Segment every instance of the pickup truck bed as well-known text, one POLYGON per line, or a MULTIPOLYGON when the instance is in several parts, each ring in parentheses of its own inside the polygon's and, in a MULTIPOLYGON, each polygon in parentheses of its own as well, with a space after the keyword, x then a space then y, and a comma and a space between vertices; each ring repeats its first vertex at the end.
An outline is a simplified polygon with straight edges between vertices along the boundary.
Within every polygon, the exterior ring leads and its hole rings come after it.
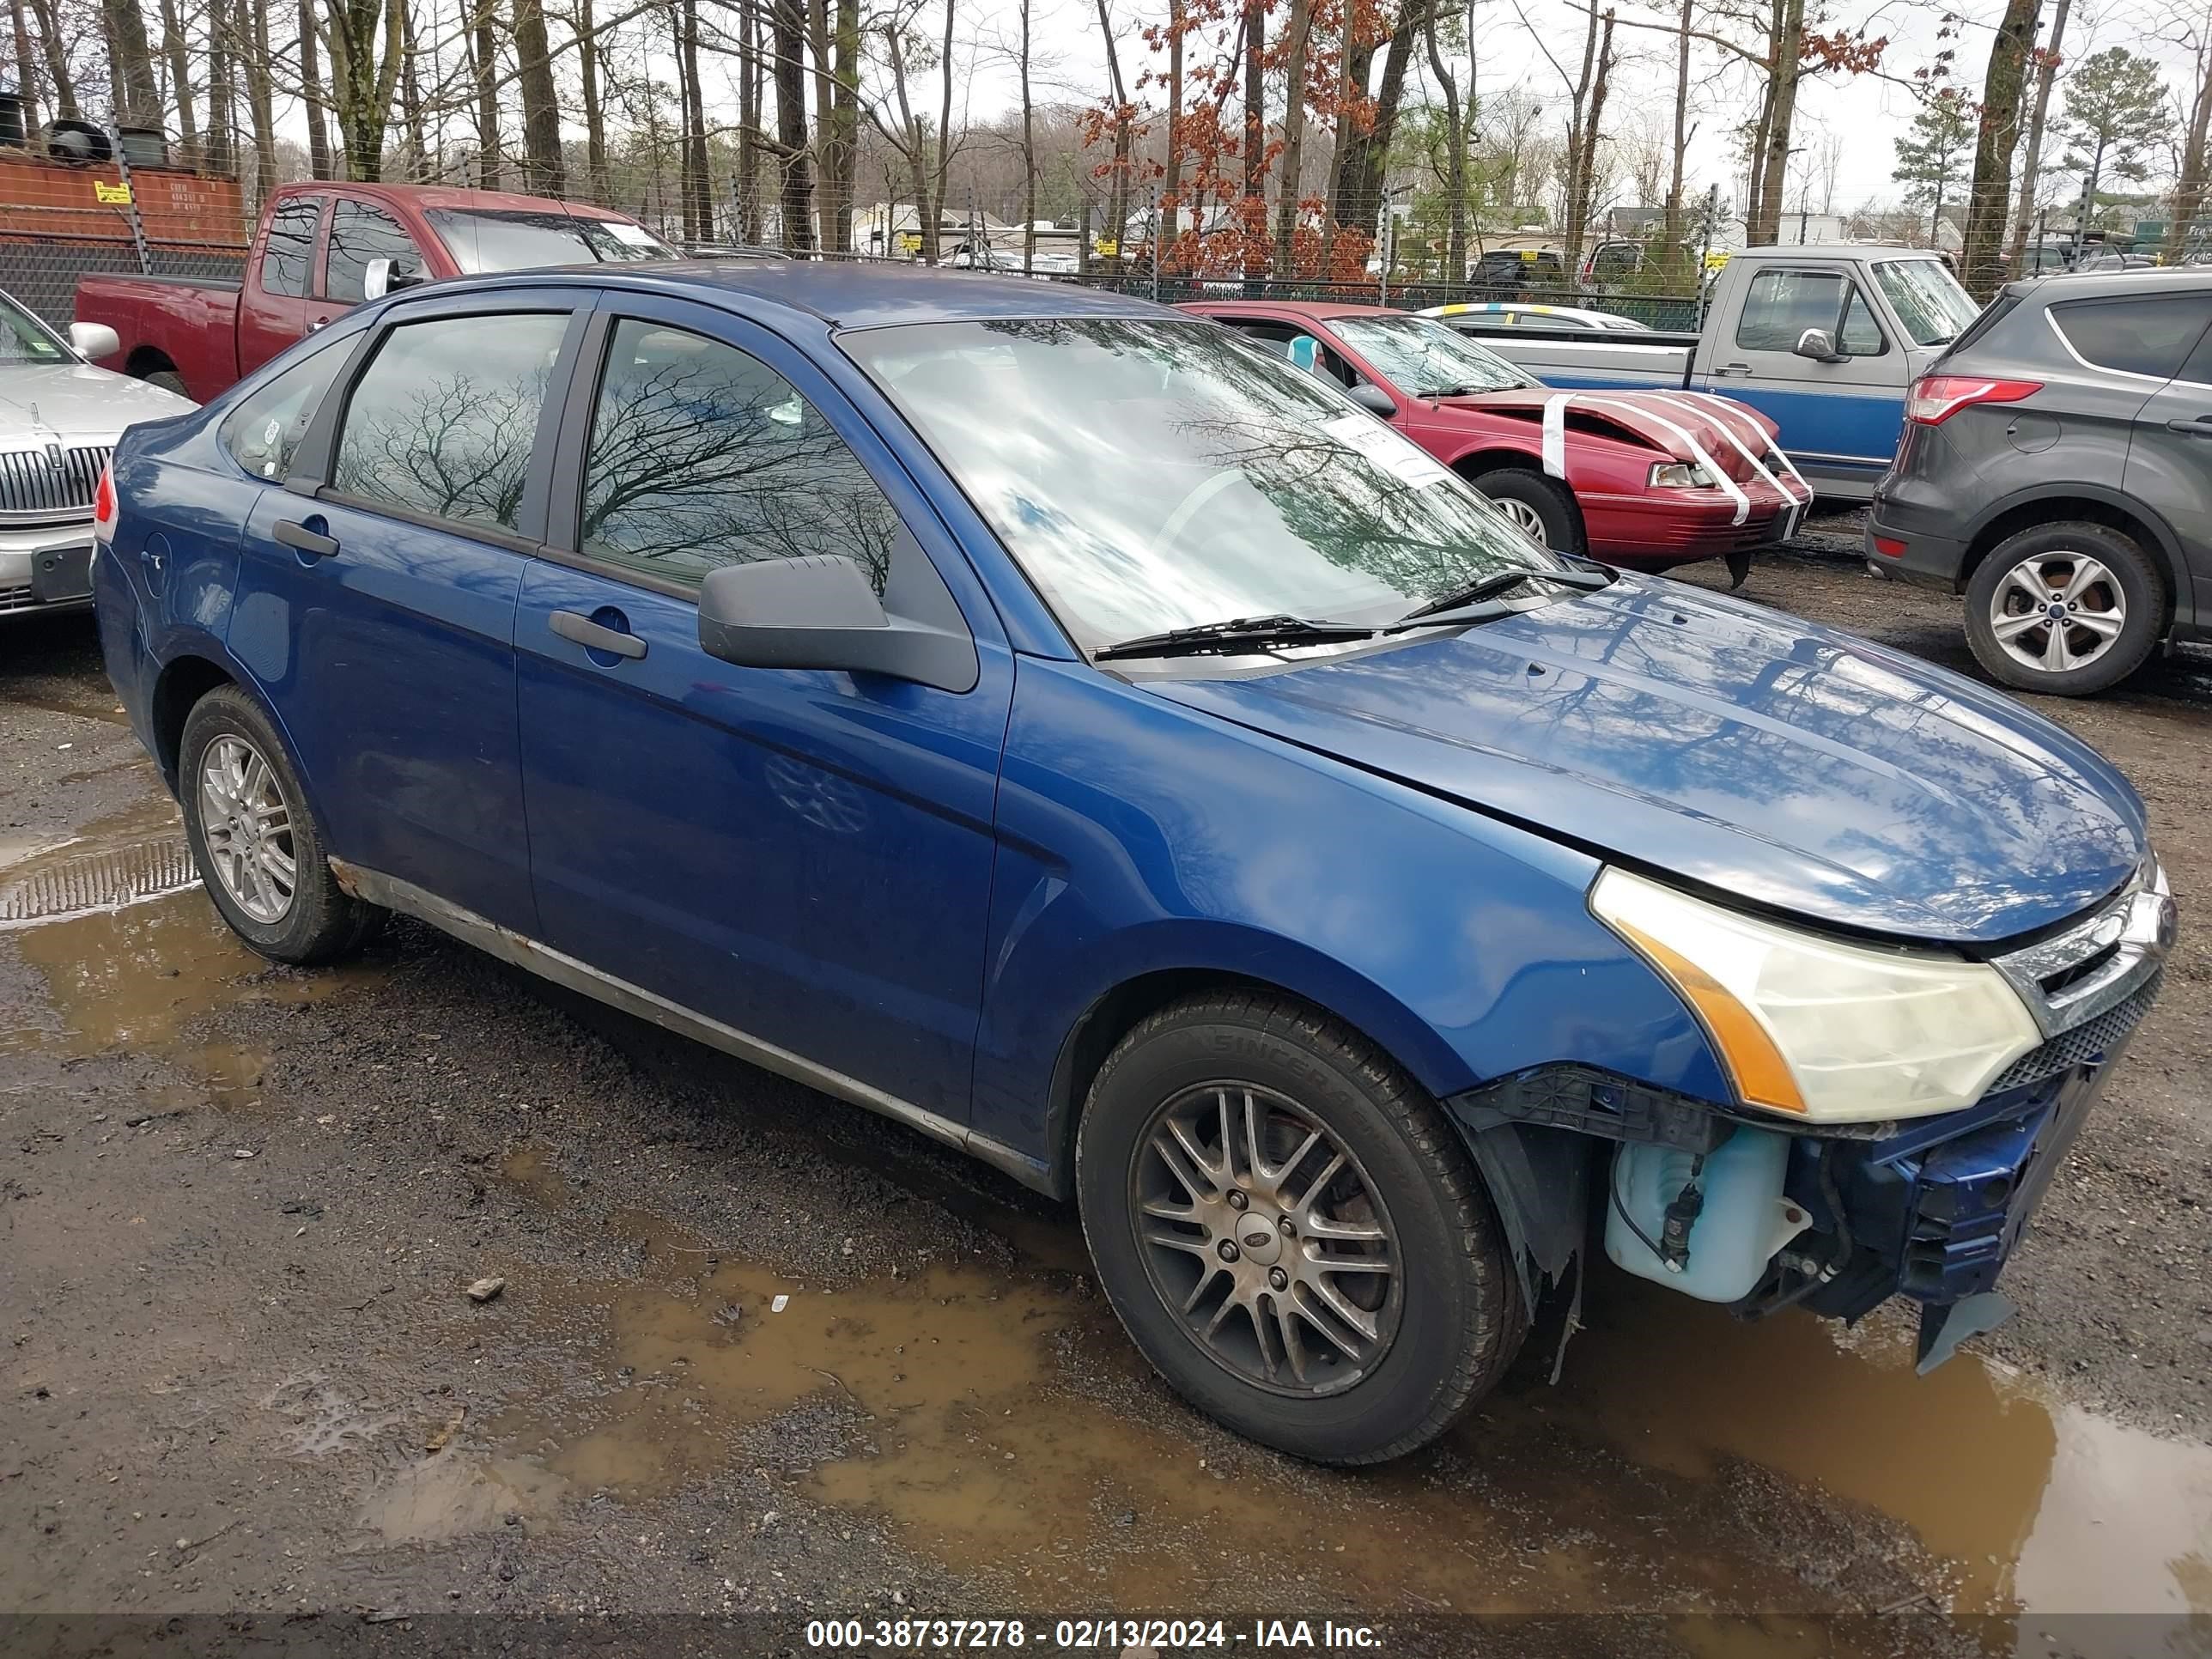
POLYGON ((127 345, 120 358, 103 365, 204 401, 237 379, 240 370, 235 350, 236 325, 242 284, 240 281, 160 275, 88 275, 79 279, 76 304, 78 319, 108 323, 127 345))

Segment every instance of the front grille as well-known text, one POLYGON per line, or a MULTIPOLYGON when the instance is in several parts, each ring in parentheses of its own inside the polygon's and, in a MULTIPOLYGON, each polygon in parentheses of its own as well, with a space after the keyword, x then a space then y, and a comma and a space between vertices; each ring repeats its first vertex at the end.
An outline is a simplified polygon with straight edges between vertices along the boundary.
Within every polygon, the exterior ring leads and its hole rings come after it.
POLYGON ((27 585, 9 587, 0 587, 0 614, 33 608, 34 603, 31 589, 27 585))
POLYGON ((2157 998, 2163 972, 2155 973, 2124 1001, 2103 1013, 2052 1038, 2014 1062, 1991 1085, 1990 1094, 2033 1085, 2081 1065, 2100 1060, 2136 1028, 2157 998))
POLYGON ((0 453, 0 517, 30 520, 81 516, 90 508, 100 476, 112 452, 107 446, 80 446, 51 453, 44 448, 0 453), (54 465, 51 453, 58 453, 61 465, 54 465))

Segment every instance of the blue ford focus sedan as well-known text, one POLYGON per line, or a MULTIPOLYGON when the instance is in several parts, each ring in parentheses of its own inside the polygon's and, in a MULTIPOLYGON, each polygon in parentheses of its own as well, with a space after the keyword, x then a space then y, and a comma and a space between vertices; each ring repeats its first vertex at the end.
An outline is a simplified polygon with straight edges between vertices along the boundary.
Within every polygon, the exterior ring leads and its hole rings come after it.
POLYGON ((1144 1353, 1194 1403, 1255 1438, 1314 1460, 1365 1463, 1421 1447, 1475 1401, 1597 1259, 1753 1318, 1794 1304, 1850 1320, 1898 1293, 1919 1304, 1927 1364, 2005 1310, 1994 1284, 2117 1056, 2156 996, 2175 915, 2136 793, 2096 753, 2002 696, 1886 650, 1740 602, 1547 553, 1353 398, 1208 322, 1123 298, 975 275, 767 263, 536 275, 418 289, 352 313, 198 413, 131 429, 100 492, 95 599, 107 671, 181 806, 210 900, 248 945, 281 963, 328 963, 403 911, 534 972, 921 1129, 1076 1205, 1104 1290, 1144 1353))

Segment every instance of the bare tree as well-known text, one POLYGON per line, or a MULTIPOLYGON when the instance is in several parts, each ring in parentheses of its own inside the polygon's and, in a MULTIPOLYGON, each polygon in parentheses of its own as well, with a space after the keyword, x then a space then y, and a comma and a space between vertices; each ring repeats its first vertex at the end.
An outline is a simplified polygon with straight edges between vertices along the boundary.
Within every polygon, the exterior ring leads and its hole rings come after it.
MULTIPOLYGON (((2195 86, 2166 229, 2161 249, 2165 264, 2178 264, 2193 240, 2201 246, 2202 239, 2194 235, 2207 196, 2208 130, 2212 128, 2212 9, 2189 20, 2175 43, 2191 51, 2195 86)), ((2039 86, 2039 102, 2047 97, 2047 82, 2039 86)))
MULTIPOLYGON (((1124 258, 1121 245, 1126 240, 1133 110, 1121 72, 1109 0, 1095 0, 1108 70, 1113 149, 1108 198, 1109 234, 1115 239, 1117 262, 1124 258)), ((1302 6, 1306 0, 1295 0, 1302 6)))
POLYGON ((1463 282, 1469 269, 1467 240, 1468 185, 1466 161, 1467 130, 1458 85, 1444 58, 1438 42, 1436 10, 1432 9, 1424 21, 1423 30, 1430 66, 1445 102, 1446 141, 1448 150, 1444 182, 1449 199, 1446 274, 1448 282, 1463 282))
POLYGON ((778 160, 781 171, 778 223, 783 246, 811 252, 815 246, 812 224, 813 188, 804 88, 805 23, 799 0, 772 0, 773 74, 776 107, 778 160))
POLYGON ((2036 30, 2038 0, 2008 0, 1993 40, 1984 84, 1978 126, 1973 177, 1968 198, 1960 265, 1966 287, 1984 299, 1992 294, 2003 277, 2002 257, 2007 210, 2010 202, 2013 155, 2018 145, 2026 67, 2036 30))
POLYGON ((143 15, 136 0, 102 0, 103 32, 108 50, 113 106, 118 120, 124 125, 159 128, 161 125, 161 103, 143 15))
MULTIPOLYGON (((161 0, 163 53, 167 63, 178 118, 178 131, 187 154, 196 154, 198 148, 198 127, 185 34, 179 22, 175 0, 161 0)), ((18 36, 19 63, 27 63, 27 40, 18 36)), ((30 82, 25 76, 21 90, 28 97, 30 82)), ((18 30, 22 27, 20 6, 15 14, 18 30)))
MULTIPOLYGON (((517 55, 519 87, 522 110, 526 188, 533 193, 558 198, 566 194, 565 170, 560 141, 560 112, 551 61, 543 0, 512 0, 512 34, 517 55)), ((696 13, 687 10, 688 40, 696 35, 696 13)))
POLYGON ((465 43, 471 58, 476 95, 478 186, 486 189, 498 188, 501 144, 495 0, 470 0, 473 6, 471 27, 465 43))
POLYGON ((1299 214, 1303 180, 1303 151, 1306 128, 1307 70, 1312 27, 1311 0, 1291 0, 1285 58, 1285 82, 1283 133, 1275 236, 1274 271, 1278 278, 1288 278, 1293 272, 1293 245, 1299 214))

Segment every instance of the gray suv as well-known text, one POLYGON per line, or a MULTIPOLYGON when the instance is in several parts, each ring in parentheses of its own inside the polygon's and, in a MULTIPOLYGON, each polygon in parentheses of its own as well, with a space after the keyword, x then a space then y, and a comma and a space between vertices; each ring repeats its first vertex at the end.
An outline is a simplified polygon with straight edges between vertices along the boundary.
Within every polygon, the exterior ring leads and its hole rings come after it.
POLYGON ((1866 538, 1869 564, 1880 574, 1965 594, 1966 637, 1978 660, 1996 680, 2021 690, 2068 696, 2100 692, 2136 671, 2167 641, 2212 635, 2212 270, 2186 269, 2047 276, 2008 285, 1910 392, 1901 447, 1874 495, 1866 538))

